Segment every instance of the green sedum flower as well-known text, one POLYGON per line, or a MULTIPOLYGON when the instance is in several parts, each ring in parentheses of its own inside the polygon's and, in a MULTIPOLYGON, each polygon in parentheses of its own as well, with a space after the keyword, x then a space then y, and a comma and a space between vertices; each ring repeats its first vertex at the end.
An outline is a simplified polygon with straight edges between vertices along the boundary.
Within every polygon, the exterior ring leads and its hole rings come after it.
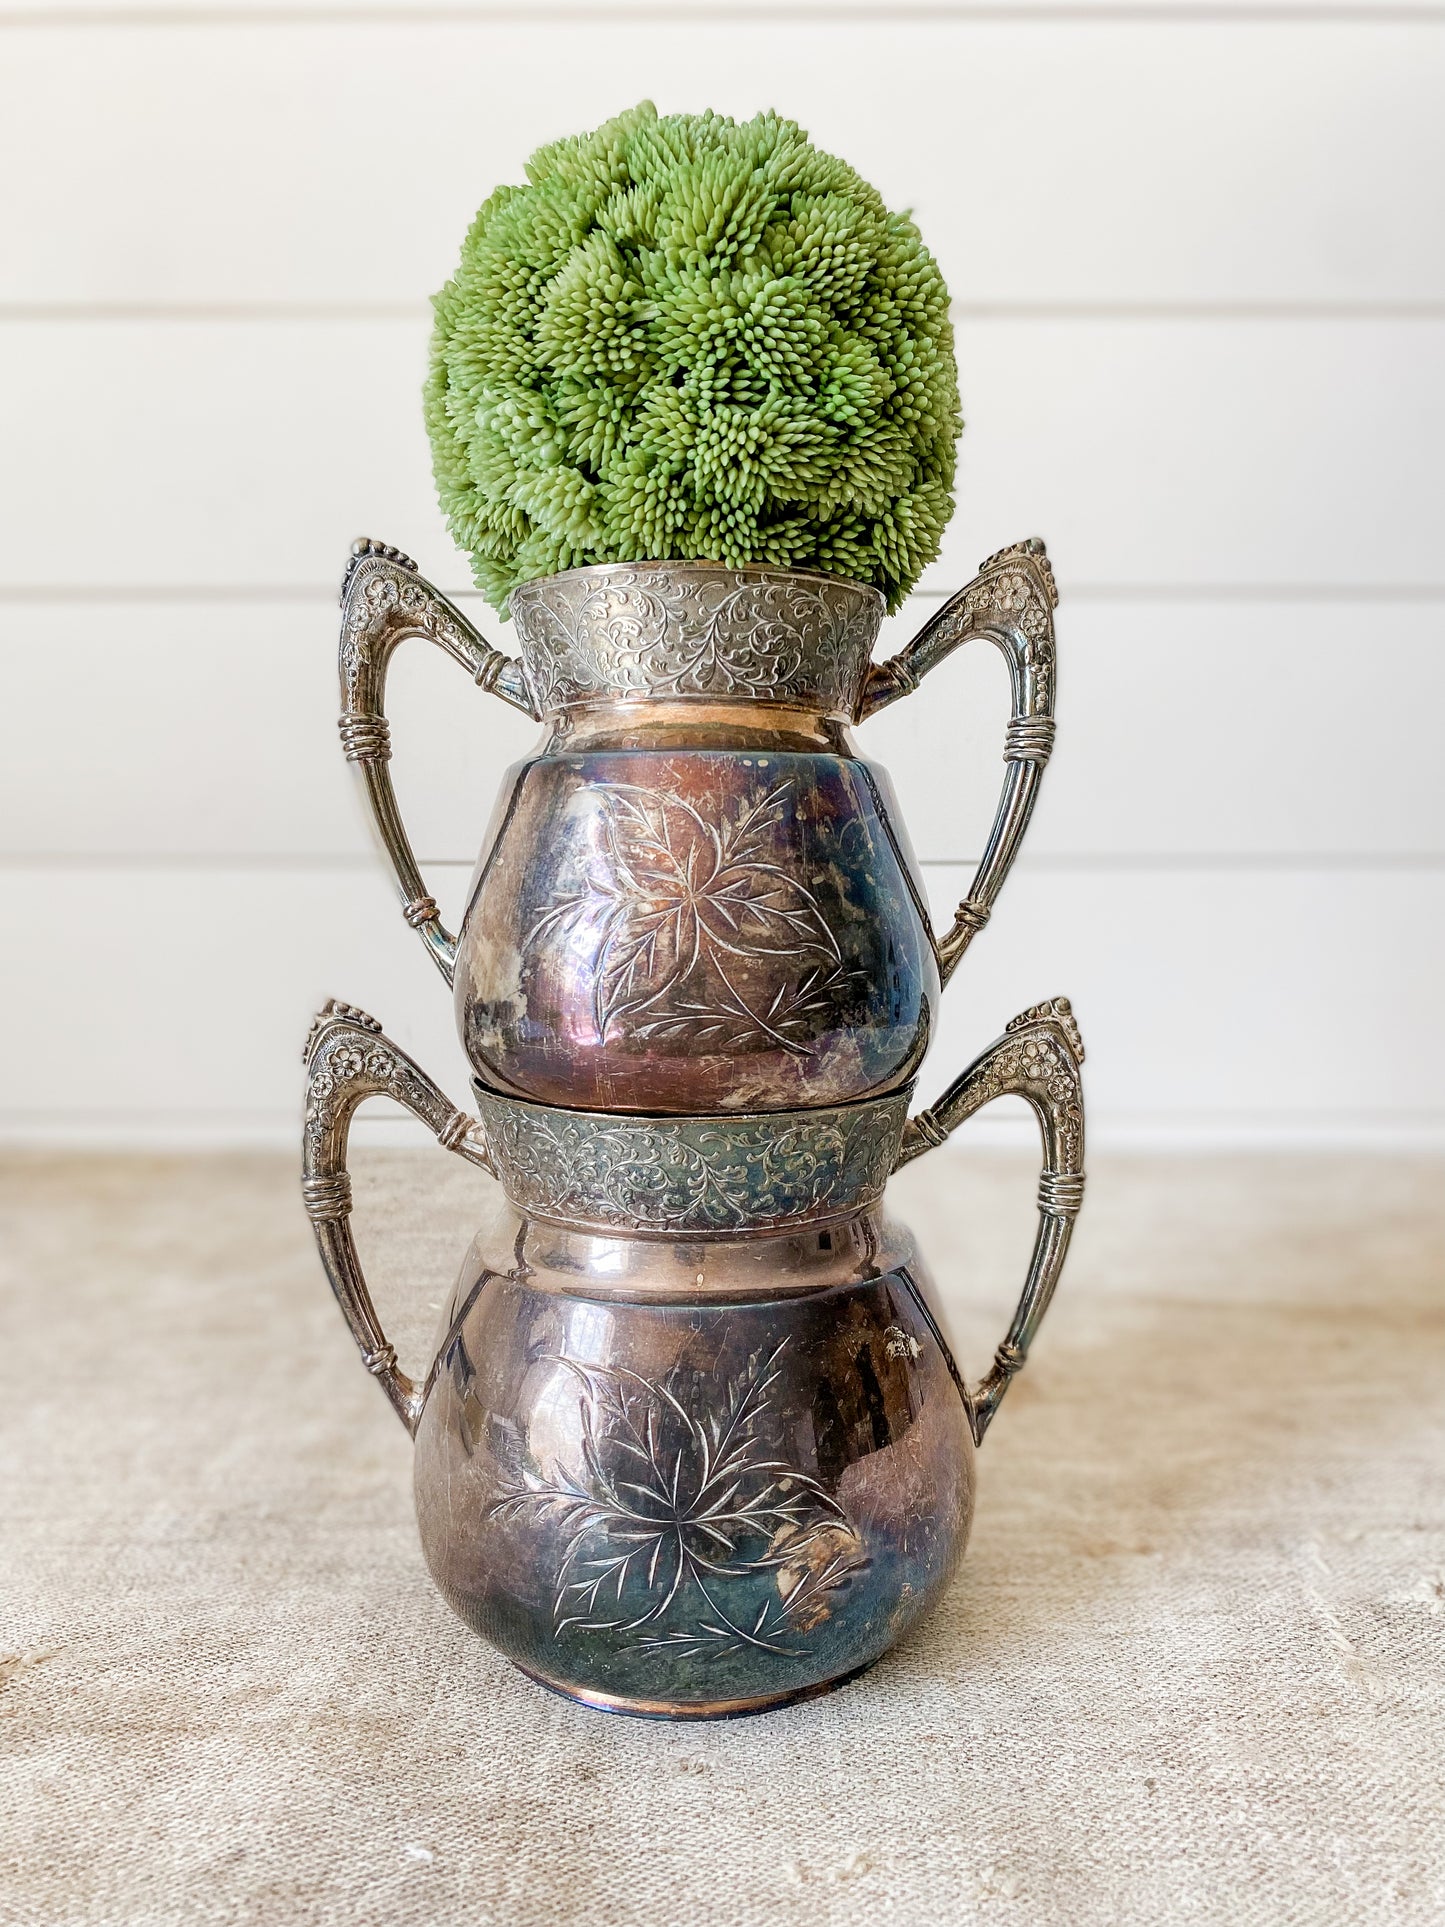
POLYGON ((646 102, 595 131, 542 148, 527 165, 528 186, 499 188, 476 215, 455 277, 438 296, 425 407, 441 504, 482 588, 500 610, 516 583, 583 564, 648 559, 696 559, 817 569, 876 584, 895 608, 936 552, 949 513, 960 412, 946 288, 915 227, 841 161, 815 148, 796 124, 766 113, 743 125, 713 114, 662 117, 646 102))

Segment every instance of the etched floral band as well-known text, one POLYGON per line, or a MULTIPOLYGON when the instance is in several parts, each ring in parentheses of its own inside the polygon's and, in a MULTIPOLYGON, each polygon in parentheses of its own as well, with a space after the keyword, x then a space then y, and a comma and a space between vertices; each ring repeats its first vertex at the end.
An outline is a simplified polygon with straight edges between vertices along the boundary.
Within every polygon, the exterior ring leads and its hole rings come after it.
POLYGON ((508 1198, 524 1213, 573 1225, 690 1237, 729 1236, 819 1223, 876 1203, 899 1154, 910 1092, 856 1104, 784 1113, 683 1118, 656 1118, 567 1110, 506 1098, 474 1084, 486 1149, 508 1198))
POLYGON ((856 715, 863 683, 885 610, 884 597, 868 585, 822 574, 761 568, 731 569, 710 563, 644 562, 587 567, 522 584, 512 592, 511 610, 529 683, 539 715, 597 701, 666 697, 709 701, 735 697, 804 707, 847 722, 856 715))

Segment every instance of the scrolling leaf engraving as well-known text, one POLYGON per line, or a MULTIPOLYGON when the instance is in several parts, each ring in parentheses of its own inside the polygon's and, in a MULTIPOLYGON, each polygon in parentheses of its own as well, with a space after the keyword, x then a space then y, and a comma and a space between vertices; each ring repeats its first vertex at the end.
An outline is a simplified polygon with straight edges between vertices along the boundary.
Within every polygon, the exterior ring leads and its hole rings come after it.
POLYGON ((831 714, 852 715, 883 610, 882 598, 865 585, 779 571, 677 563, 575 570, 518 586, 511 596, 511 609, 533 688, 544 711, 607 697, 743 697, 754 700, 807 703, 831 714))
POLYGON ((554 1587, 553 1632, 617 1634, 630 1650, 675 1652, 680 1657, 716 1656, 750 1648, 789 1658, 807 1654, 796 1639, 829 1616, 828 1598, 867 1564, 860 1537, 843 1507, 811 1476, 784 1457, 772 1404, 785 1339, 766 1359, 754 1358, 707 1412, 697 1412, 672 1382, 652 1381, 627 1368, 597 1367, 567 1356, 553 1360, 575 1374, 580 1384, 581 1464, 543 1476, 529 1472, 491 1504, 490 1514, 502 1519, 546 1515, 556 1524, 563 1549, 554 1587))
POLYGON ((705 1235, 802 1223, 871 1204, 880 1196, 897 1152, 908 1096, 906 1091, 865 1105, 823 1108, 779 1116, 656 1120, 553 1110, 478 1092, 486 1139, 508 1194, 525 1212, 559 1221, 705 1235))
POLYGON ((615 783, 595 790, 602 823, 602 849, 585 889, 551 906, 526 934, 528 949, 553 930, 570 928, 605 903, 594 964, 593 1017, 599 1039, 615 1026, 638 1040, 689 1037, 733 1049, 779 1047, 798 1057, 811 1055, 810 1025, 846 995, 851 977, 815 896, 773 858, 771 832, 785 819, 787 786, 739 805, 734 813, 712 824, 691 803, 671 792, 615 783), (749 968, 768 958, 792 963, 794 971, 760 996, 740 981, 749 968))

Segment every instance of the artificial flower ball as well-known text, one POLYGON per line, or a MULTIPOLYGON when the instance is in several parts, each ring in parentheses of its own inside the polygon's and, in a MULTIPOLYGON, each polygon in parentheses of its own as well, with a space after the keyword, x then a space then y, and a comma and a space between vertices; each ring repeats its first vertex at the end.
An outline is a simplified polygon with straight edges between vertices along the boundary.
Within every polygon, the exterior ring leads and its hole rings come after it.
POLYGON ((820 570, 875 584, 895 609, 937 550, 951 509, 955 446, 961 422, 946 288, 911 219, 888 211, 877 193, 843 162, 817 149, 794 123, 767 113, 743 124, 712 114, 659 117, 647 102, 598 129, 538 150, 526 167, 528 185, 498 188, 475 217, 455 276, 438 296, 425 405, 441 505, 483 591, 502 612, 516 583, 589 563, 688 558, 820 570))

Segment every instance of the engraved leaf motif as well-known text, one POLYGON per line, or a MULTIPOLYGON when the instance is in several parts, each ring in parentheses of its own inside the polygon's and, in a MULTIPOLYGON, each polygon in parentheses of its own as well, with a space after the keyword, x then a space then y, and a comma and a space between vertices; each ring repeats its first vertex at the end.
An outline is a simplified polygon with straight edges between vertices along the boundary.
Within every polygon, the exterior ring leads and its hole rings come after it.
POLYGON ((637 1036, 666 1038, 688 1034, 700 1041, 736 1047, 779 1042, 802 1053, 808 1047, 800 1041, 807 1035, 808 1019, 831 1009, 857 974, 838 964, 831 969, 815 966, 793 985, 783 984, 763 1010, 755 1012, 741 997, 727 994, 703 1003, 679 997, 665 1015, 652 1018, 636 1027, 637 1036))
POLYGON ((491 1514, 504 1518, 542 1511, 559 1524, 564 1548, 555 1583, 554 1634, 601 1632, 638 1636, 629 1642, 640 1649, 681 1648, 697 1654, 752 1647, 789 1657, 806 1650, 783 1642, 827 1616, 826 1597, 866 1564, 852 1521, 819 1481, 783 1457, 769 1420, 784 1342, 723 1387, 723 1398, 702 1415, 690 1410, 671 1384, 649 1380, 626 1368, 601 1368, 566 1356, 555 1359, 580 1380, 581 1466, 542 1477, 531 1473, 493 1502, 491 1514), (757 1581, 772 1580, 757 1607, 757 1581))
POLYGON ((772 832, 784 821, 788 788, 784 784, 713 823, 676 793, 619 784, 599 786, 603 861, 589 876, 590 889, 550 907, 527 934, 529 947, 553 927, 574 922, 601 900, 605 903, 594 970, 594 1019, 599 1036, 626 1020, 636 1036, 668 1037, 684 1032, 728 1042, 768 1042, 805 1055, 807 1018, 828 1007, 848 980, 838 945, 812 893, 772 858, 772 832), (775 958, 809 966, 800 982, 780 985, 769 1002, 759 1005, 740 989, 736 962, 775 958))

